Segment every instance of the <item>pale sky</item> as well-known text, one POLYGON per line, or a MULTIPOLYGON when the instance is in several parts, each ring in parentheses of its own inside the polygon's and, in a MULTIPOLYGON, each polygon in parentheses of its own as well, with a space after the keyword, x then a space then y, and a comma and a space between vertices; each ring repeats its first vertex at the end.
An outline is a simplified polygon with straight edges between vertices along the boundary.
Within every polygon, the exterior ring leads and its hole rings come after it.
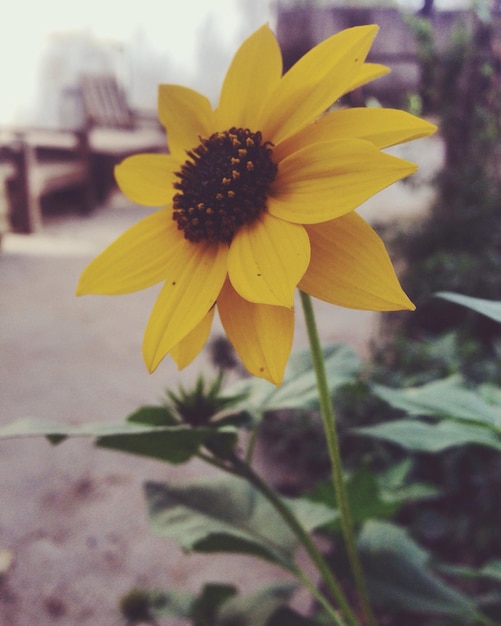
MULTIPOLYGON (((0 124, 11 121, 30 105, 37 92, 37 77, 40 61, 51 37, 56 33, 86 33, 117 47, 123 43, 144 41, 149 51, 160 56, 165 55, 179 77, 187 77, 183 83, 195 87, 195 72, 202 76, 199 65, 201 40, 204 36, 204 26, 210 25, 212 38, 217 40, 219 56, 227 64, 241 40, 270 17, 268 0, 138 0, 131 2, 124 0, 81 0, 74 2, 67 0, 11 0, 0 21, 0 74, 2 78, 2 95, 0 99, 0 124), (242 23, 245 7, 250 15, 252 23, 242 23)), ((219 80, 219 68, 211 68, 219 80)), ((164 82, 181 82, 169 80, 167 75, 164 82)))
MULTIPOLYGON (((62 47, 54 54, 54 40, 62 41, 67 34, 95 39, 113 54, 116 62, 114 69, 121 74, 134 106, 155 108, 157 82, 181 83, 203 92, 214 100, 231 57, 244 38, 265 22, 273 22, 272 6, 276 0, 114 0, 11 0, 0 21, 0 75, 2 83, 0 102, 0 124, 39 123, 43 115, 55 117, 57 89, 68 77, 68 67, 76 76, 78 62, 88 49, 75 46, 69 51, 62 47), (47 66, 48 52, 52 50, 52 74, 47 78, 40 69, 47 66), (60 83, 52 76, 59 71, 60 83)), ((420 6, 423 0, 397 0, 403 7, 420 6)), ((437 7, 441 8, 461 0, 436 0, 437 7)))

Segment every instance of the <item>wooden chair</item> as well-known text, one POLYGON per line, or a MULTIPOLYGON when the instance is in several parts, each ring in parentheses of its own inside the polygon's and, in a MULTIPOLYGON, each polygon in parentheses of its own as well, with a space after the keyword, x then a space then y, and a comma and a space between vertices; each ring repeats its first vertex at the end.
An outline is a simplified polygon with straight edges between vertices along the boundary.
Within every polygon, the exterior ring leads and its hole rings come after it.
POLYGON ((114 184, 113 171, 114 166, 126 157, 134 154, 148 152, 167 152, 165 131, 160 125, 155 114, 137 112, 130 109, 125 96, 114 77, 109 75, 82 75, 80 82, 80 92, 86 123, 87 138, 98 197, 102 200, 114 184))

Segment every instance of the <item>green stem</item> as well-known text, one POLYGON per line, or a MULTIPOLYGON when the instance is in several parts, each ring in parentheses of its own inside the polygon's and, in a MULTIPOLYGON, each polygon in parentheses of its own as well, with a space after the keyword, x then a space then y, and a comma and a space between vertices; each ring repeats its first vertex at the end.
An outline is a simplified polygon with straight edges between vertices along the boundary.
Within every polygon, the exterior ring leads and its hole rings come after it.
POLYGON ((250 465, 252 460, 253 455, 257 440, 258 428, 259 427, 255 427, 252 431, 250 437, 247 448, 246 452, 245 457, 246 462, 250 465))
POLYGON ((317 600, 338 626, 358 626, 358 621, 350 608, 338 583, 309 535, 274 490, 257 475, 247 463, 237 458, 229 465, 203 452, 199 452, 197 456, 209 464, 233 475, 245 478, 261 492, 276 509, 304 547, 313 562, 324 579, 329 590, 342 609, 348 621, 343 620, 322 593, 304 571, 296 564, 294 570, 286 569, 295 575, 317 600))
POLYGON ((490 619, 490 618, 479 612, 475 612, 475 617, 479 623, 485 626, 499 626, 499 622, 495 622, 490 619))
POLYGON ((305 572, 300 568, 298 566, 294 573, 303 586, 305 587, 324 609, 326 613, 332 618, 337 626, 346 626, 346 622, 331 605, 315 584, 305 572))
POLYGON ((240 475, 245 478, 262 493, 274 507, 295 535, 308 554, 321 576, 330 592, 340 608, 349 626, 358 626, 359 622, 348 603, 339 583, 309 534, 275 490, 271 487, 243 461, 236 456, 233 460, 233 465, 240 475))
POLYGON ((316 377, 320 408, 332 470, 332 478, 337 500, 340 517, 342 531, 346 548, 365 621, 371 626, 377 626, 371 609, 364 577, 354 537, 353 525, 344 483, 344 475, 336 426, 335 416, 330 396, 322 349, 320 342, 311 299, 309 295, 300 291, 301 300, 307 329, 313 366, 316 377))

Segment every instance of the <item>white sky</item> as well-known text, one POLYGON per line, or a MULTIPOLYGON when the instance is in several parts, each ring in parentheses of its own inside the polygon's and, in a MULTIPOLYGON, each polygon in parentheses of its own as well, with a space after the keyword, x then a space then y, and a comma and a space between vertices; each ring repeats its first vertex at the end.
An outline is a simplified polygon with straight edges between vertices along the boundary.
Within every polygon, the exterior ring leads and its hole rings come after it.
MULTIPOLYGON (((45 84, 45 90, 41 89, 39 69, 50 39, 55 33, 84 33, 105 41, 117 50, 125 42, 136 59, 122 57, 122 71, 130 76, 130 66, 141 56, 149 72, 144 81, 135 80, 135 87, 144 101, 151 101, 153 109, 156 98, 153 87, 145 89, 144 85, 156 82, 175 82, 191 86, 213 97, 217 93, 226 68, 234 52, 243 39, 263 23, 271 19, 270 7, 275 0, 2 0, 7 3, 0 21, 0 75, 1 81, 0 124, 30 122, 33 107, 43 111, 49 108, 44 101, 51 89, 51 84, 45 84), (207 45, 201 50, 200 45, 204 39, 207 45)), ((418 6, 423 0, 397 0, 401 5, 418 6)), ((461 0, 436 0, 436 5, 441 8, 461 0)))
POLYGON ((2 84, 0 103, 0 124, 8 122, 24 108, 35 95, 38 64, 51 34, 66 32, 86 32, 99 38, 110 40, 110 44, 129 41, 138 37, 138 33, 144 34, 149 49, 168 56, 180 75, 193 73, 196 62, 197 37, 211 14, 219 46, 230 58, 242 38, 268 19, 268 0, 79 0, 10 0, 8 8, 4 9, 0 23, 0 73, 2 84), (252 3, 253 17, 259 23, 250 25, 247 30, 242 22, 242 7, 252 3))

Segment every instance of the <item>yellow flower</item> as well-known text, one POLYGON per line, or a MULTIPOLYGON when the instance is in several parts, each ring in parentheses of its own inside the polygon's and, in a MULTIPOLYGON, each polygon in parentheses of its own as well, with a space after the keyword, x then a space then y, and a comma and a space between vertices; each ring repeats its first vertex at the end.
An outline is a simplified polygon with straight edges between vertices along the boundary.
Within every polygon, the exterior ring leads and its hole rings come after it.
POLYGON ((142 352, 149 371, 153 371, 169 352, 181 369, 198 354, 207 340, 216 306, 228 337, 250 373, 280 384, 291 349, 294 327, 293 301, 296 287, 327 302, 352 308, 383 311, 414 308, 400 286, 382 241, 354 209, 375 193, 414 172, 415 165, 384 153, 381 149, 433 133, 436 127, 399 110, 355 108, 324 113, 340 96, 388 72, 385 67, 364 62, 378 29, 374 26, 355 27, 336 34, 311 50, 283 76, 280 49, 272 31, 264 25, 243 43, 228 69, 217 108, 213 109, 205 97, 190 89, 175 85, 159 86, 158 117, 168 133, 169 154, 140 154, 125 159, 114 172, 122 192, 136 203, 161 208, 129 229, 97 257, 82 273, 77 294, 124 294, 163 283, 146 328, 142 352))

